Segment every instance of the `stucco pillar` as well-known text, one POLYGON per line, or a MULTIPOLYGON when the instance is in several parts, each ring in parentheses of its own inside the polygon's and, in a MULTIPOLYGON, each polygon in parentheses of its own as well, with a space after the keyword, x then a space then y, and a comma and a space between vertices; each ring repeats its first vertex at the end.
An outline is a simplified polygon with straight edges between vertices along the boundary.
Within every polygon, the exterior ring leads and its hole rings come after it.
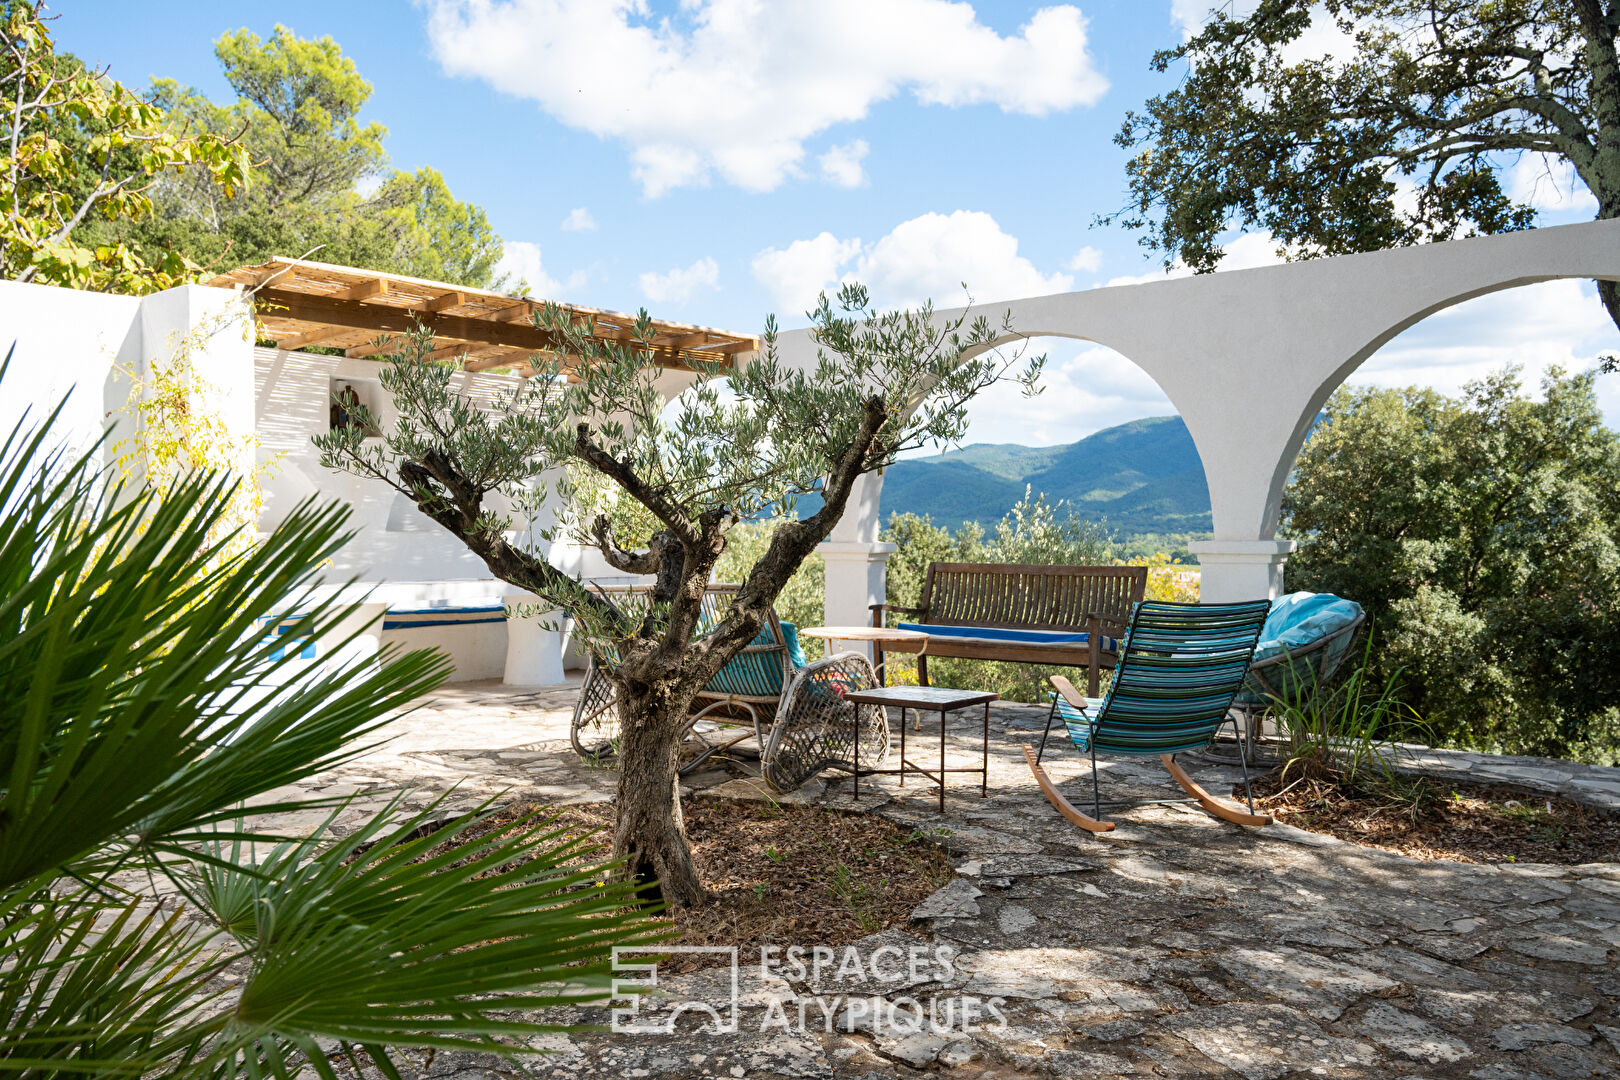
MULTIPOLYGON (((882 475, 868 473, 857 480, 844 514, 833 530, 830 539, 817 547, 825 563, 825 624, 831 626, 869 626, 871 617, 870 605, 886 600, 886 562, 898 545, 878 541, 882 475)), ((870 655, 870 648, 860 647, 870 655)))
POLYGON ((883 602, 886 597, 886 562, 898 546, 891 543, 856 541, 828 541, 816 547, 825 564, 825 624, 831 626, 870 626, 870 605, 883 602))
POLYGON ((1189 542, 1189 550, 1199 558, 1201 573, 1200 597, 1203 602, 1220 603, 1274 598, 1282 593, 1284 563, 1297 545, 1291 540, 1213 540, 1189 542))

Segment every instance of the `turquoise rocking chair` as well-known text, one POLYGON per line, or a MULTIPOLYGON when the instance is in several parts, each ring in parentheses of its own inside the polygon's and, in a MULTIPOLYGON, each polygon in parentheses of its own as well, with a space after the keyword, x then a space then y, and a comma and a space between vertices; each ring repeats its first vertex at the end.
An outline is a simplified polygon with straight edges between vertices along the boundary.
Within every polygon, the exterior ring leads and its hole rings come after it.
POLYGON ((1043 732, 1039 752, 1025 743, 1023 753, 1044 795, 1067 820, 1090 832, 1111 831, 1115 824, 1102 821, 1096 755, 1159 756, 1175 781, 1211 815, 1242 825, 1267 825, 1271 818, 1254 813, 1251 793, 1248 813, 1216 799, 1194 782, 1174 759, 1175 753, 1205 748, 1225 723, 1238 724, 1230 712, 1234 697, 1242 687, 1270 607, 1269 601, 1222 604, 1185 604, 1146 601, 1136 606, 1111 687, 1104 699, 1084 698, 1063 675, 1049 680, 1056 689, 1047 728, 1061 715, 1072 744, 1091 758, 1095 817, 1086 815, 1070 804, 1051 782, 1041 764, 1048 733, 1043 732))

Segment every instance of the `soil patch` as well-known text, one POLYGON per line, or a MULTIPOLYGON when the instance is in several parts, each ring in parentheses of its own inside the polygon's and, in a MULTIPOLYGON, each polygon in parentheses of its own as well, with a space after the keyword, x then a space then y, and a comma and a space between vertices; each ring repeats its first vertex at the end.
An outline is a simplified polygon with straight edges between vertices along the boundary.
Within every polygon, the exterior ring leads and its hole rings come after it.
MULTIPOLYGON (((772 806, 740 801, 691 800, 682 808, 699 876, 712 895, 710 903, 696 910, 671 912, 666 916, 677 934, 668 944, 740 946, 744 957, 764 945, 844 945, 887 928, 907 926, 911 910, 953 876, 948 856, 921 832, 909 831, 874 816, 842 814, 817 808, 772 806)), ((587 864, 603 861, 613 822, 611 804, 590 804, 557 810, 557 825, 575 836, 593 832, 604 847, 575 861, 587 864)), ((515 822, 543 808, 526 802, 504 808, 477 822, 438 850, 443 851, 497 831, 511 831, 515 822)), ((660 972, 673 973, 709 965, 712 958, 678 956, 660 963, 660 972)))
MULTIPOLYGON (((1278 772, 1254 780, 1255 807, 1290 825, 1360 844, 1397 851, 1417 858, 1482 863, 1519 862, 1574 864, 1612 860, 1620 845, 1620 816, 1561 796, 1508 785, 1486 785, 1424 777, 1400 777, 1391 785, 1374 783, 1347 790, 1342 784, 1319 777, 1281 788, 1278 772)), ((1233 793, 1241 800, 1241 785, 1233 793)))

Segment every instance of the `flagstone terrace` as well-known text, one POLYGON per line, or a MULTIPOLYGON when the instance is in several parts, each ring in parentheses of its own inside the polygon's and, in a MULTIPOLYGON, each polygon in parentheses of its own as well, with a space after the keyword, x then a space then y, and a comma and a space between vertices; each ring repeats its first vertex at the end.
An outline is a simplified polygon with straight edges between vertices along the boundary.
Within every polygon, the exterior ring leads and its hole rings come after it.
MULTIPOLYGON (((938 815, 933 788, 913 778, 903 790, 887 777, 864 780, 858 805, 836 773, 779 801, 882 816, 945 847, 957 876, 913 911, 908 925, 872 934, 858 949, 949 946, 953 969, 892 982, 762 976, 752 958, 742 958, 738 1031, 719 1035, 688 1013, 669 1035, 583 1033, 547 1038, 527 1065, 538 1076, 903 1077, 938 1071, 950 1076, 1381 1077, 1404 1075, 1495 1080, 1614 1075, 1620 1068, 1620 861, 1573 866, 1422 861, 1282 825, 1246 830, 1214 820, 1183 799, 1156 762, 1104 761, 1106 797, 1131 803, 1111 812, 1120 828, 1093 838, 1053 815, 1023 765, 1018 745, 1039 735, 1044 709, 1005 703, 993 709, 988 798, 964 780, 938 815), (908 1006, 954 995, 996 1000, 1005 1022, 940 1034, 873 1022, 868 1007, 851 1012, 852 997, 908 1006)), ((449 791, 448 811, 467 810, 489 799, 568 805, 611 800, 617 773, 581 763, 567 743, 573 687, 531 692, 480 682, 441 689, 396 723, 390 743, 319 780, 319 793, 356 798, 334 826, 342 833, 404 789, 406 806, 422 807, 449 791)), ((1620 770, 1436 751, 1413 756, 1412 768, 1513 781, 1611 808, 1620 806, 1620 770)), ((730 989, 722 968, 663 978, 649 1016, 691 999, 725 1007, 730 989)), ((690 779, 689 800, 770 798, 744 766, 718 765, 690 779)), ((508 1075, 494 1058, 445 1053, 418 1060, 422 1077, 508 1075)), ((1052 777, 1075 801, 1089 796, 1089 779, 1077 755, 1049 755, 1052 777)), ((1182 757, 1202 786, 1224 794, 1239 777, 1235 766, 1182 757)), ((977 712, 952 720, 951 754, 978 758, 977 712)), ((560 1022, 608 1023, 606 1008, 554 1016, 560 1022)), ((266 825, 305 832, 320 814, 266 825)))

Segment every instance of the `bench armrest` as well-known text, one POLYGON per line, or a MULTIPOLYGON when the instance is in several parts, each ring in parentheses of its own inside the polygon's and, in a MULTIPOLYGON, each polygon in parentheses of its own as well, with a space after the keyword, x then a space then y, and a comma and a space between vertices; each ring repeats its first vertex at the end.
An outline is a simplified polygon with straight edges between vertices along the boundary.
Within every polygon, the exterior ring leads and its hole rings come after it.
POLYGON ((1080 615, 1083 620, 1092 620, 1115 627, 1129 630, 1129 622, 1110 615, 1098 613, 1087 612, 1080 615))
POLYGON ((885 603, 869 604, 869 608, 872 613, 872 619, 871 626, 876 627, 882 627, 885 611, 891 612, 915 615, 926 615, 928 609, 907 607, 885 603))

